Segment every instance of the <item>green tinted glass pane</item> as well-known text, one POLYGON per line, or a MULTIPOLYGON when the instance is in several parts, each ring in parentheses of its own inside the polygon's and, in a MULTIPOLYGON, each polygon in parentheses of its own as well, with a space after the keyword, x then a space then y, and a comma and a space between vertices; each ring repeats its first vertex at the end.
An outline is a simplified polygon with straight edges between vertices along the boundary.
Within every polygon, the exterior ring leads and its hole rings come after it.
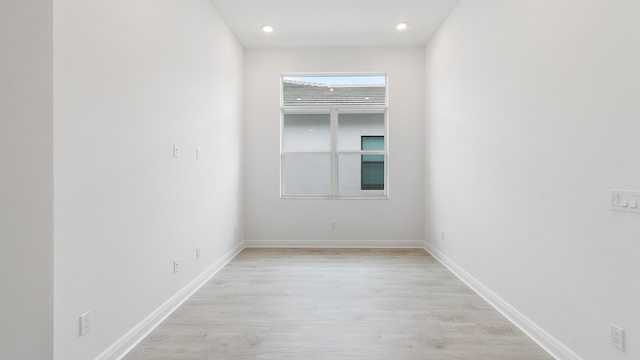
POLYGON ((372 157, 376 157, 381 161, 365 161, 364 158, 367 155, 362 155, 363 159, 361 163, 361 190, 384 190, 384 155, 369 155, 372 157))
POLYGON ((384 136, 362 136, 362 145, 361 149, 364 150, 384 150, 384 136))
POLYGON ((384 161, 384 155, 362 155, 362 161, 365 162, 376 162, 383 163, 384 161))
MULTIPOLYGON (((384 190, 384 155, 361 155, 361 190, 384 190)), ((362 150, 384 150, 384 136, 362 136, 362 150)))

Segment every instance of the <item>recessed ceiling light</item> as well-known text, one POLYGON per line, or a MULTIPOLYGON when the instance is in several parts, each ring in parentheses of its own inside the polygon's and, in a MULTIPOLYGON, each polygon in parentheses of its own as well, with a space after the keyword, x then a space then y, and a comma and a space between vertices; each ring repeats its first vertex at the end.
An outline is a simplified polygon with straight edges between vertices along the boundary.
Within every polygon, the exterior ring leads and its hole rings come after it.
POLYGON ((262 28, 263 31, 267 33, 270 33, 274 31, 274 27, 270 25, 263 25, 262 28))
POLYGON ((396 29, 402 31, 407 29, 408 25, 408 23, 404 22, 402 22, 396 25, 396 29))

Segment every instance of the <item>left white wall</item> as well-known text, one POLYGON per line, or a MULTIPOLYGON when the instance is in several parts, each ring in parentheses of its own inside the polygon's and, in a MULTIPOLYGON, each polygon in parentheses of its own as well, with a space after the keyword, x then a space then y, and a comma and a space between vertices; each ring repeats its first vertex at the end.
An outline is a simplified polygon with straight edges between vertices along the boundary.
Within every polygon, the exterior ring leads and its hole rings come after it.
POLYGON ((242 109, 241 105, 243 49, 207 0, 173 0, 103 1, 59 0, 54 2, 54 40, 55 206, 55 360, 94 359, 218 262, 240 248, 242 203, 242 109), (79 337, 79 315, 91 310, 91 331, 79 337), (173 274, 173 260, 180 259, 180 272, 173 274), (179 144, 180 156, 173 158, 173 144, 179 144), (195 247, 201 247, 201 258, 196 260, 195 247), (201 158, 196 160, 196 148, 200 149, 201 158))
POLYGON ((28 0, 0 1, 0 263, 4 267, 0 274, 1 301, 0 314, 0 356, 4 359, 51 359, 53 352, 53 157, 53 108, 52 5, 51 1, 28 0))

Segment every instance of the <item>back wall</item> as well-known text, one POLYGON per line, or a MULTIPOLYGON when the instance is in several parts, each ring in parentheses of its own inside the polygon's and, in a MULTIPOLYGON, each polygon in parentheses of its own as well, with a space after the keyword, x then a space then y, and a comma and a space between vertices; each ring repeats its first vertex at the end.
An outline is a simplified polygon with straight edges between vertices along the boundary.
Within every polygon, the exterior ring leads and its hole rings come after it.
POLYGON ((246 49, 245 54, 245 167, 246 174, 245 197, 245 228, 247 244, 253 246, 267 245, 392 246, 421 245, 424 234, 424 185, 424 120, 424 50, 420 48, 352 48, 310 49, 246 49), (389 105, 389 200, 348 200, 280 199, 280 75, 295 72, 381 72, 388 73, 389 105), (333 221, 337 225, 332 229, 333 221))

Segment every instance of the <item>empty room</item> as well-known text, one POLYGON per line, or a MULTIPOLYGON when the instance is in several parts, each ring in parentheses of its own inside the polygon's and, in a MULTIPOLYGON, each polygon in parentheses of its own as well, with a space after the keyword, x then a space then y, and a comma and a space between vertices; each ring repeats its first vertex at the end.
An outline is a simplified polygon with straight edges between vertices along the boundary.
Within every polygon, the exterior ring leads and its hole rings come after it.
POLYGON ((4 269, 0 278, 0 358, 15 360, 114 360, 215 359, 640 360, 640 262, 634 258, 640 251, 640 2, 633 0, 179 0, 8 0, 0 4, 0 259, 4 269))

